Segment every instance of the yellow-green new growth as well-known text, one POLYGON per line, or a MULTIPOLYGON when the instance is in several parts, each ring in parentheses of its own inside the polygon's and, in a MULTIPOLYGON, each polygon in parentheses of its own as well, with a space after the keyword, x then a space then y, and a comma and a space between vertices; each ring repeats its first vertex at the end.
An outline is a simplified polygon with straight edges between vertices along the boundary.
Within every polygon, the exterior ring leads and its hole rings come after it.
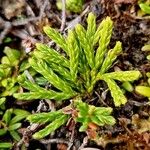
POLYGON ((15 98, 27 100, 46 98, 46 99, 63 100, 73 98, 77 96, 86 97, 86 95, 91 95, 94 89, 96 83, 100 80, 105 81, 109 88, 114 101, 115 106, 119 106, 126 103, 127 100, 122 91, 116 83, 115 80, 123 81, 132 81, 137 80, 140 76, 140 71, 126 71, 108 72, 110 68, 116 59, 118 55, 122 52, 122 47, 121 42, 117 41, 115 46, 111 50, 107 49, 110 42, 113 28, 113 23, 109 16, 105 18, 100 24, 96 30, 96 18, 93 13, 89 13, 87 20, 87 30, 79 23, 75 28, 75 29, 68 31, 68 35, 66 38, 63 36, 56 30, 48 26, 44 27, 44 32, 66 53, 63 55, 61 54, 54 49, 47 46, 47 45, 39 43, 36 44, 36 49, 33 53, 33 56, 31 57, 29 62, 32 68, 38 72, 40 76, 43 76, 51 85, 51 89, 45 89, 34 83, 24 78, 20 83, 23 86, 31 92, 21 93, 14 94, 15 98))
POLYGON ((100 84, 99 80, 105 81, 109 89, 114 101, 115 106, 120 106, 126 103, 127 100, 122 91, 115 81, 116 80, 123 82, 128 81, 128 82, 133 81, 138 79, 141 75, 139 71, 124 71, 108 72, 110 68, 116 59, 118 55, 122 52, 121 42, 117 41, 115 46, 110 51, 108 48, 110 41, 113 28, 113 23, 109 16, 101 22, 101 23, 96 30, 96 18, 94 14, 90 13, 87 19, 87 30, 82 25, 78 24, 73 30, 68 31, 68 35, 66 38, 63 36, 56 30, 48 26, 44 27, 44 31, 65 53, 61 54, 54 49, 47 46, 47 45, 39 43, 36 44, 36 49, 33 53, 29 61, 30 66, 39 74, 36 75, 40 78, 43 77, 47 81, 48 89, 45 88, 36 82, 32 82, 27 79, 25 74, 19 76, 18 80, 21 85, 30 92, 19 93, 13 94, 17 99, 26 100, 43 99, 58 100, 62 100, 73 99, 73 103, 67 107, 67 111, 69 108, 69 114, 65 109, 66 107, 57 111, 45 113, 33 114, 27 118, 30 122, 35 123, 43 123, 48 124, 46 127, 33 135, 34 138, 39 139, 44 137, 53 132, 61 126, 67 123, 68 119, 71 118, 76 122, 81 124, 79 131, 86 131, 91 123, 97 126, 111 125, 115 124, 115 119, 111 116, 112 108, 108 107, 96 107, 81 101, 82 97, 86 98, 86 96, 92 96, 94 89, 96 83, 100 84))

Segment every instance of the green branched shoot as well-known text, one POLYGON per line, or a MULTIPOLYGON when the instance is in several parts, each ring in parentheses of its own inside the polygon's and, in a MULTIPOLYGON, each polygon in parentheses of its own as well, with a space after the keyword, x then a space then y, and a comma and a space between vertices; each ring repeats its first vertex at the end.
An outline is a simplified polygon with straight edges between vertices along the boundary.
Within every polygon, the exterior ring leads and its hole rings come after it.
POLYGON ((70 105, 60 110, 52 112, 45 113, 41 113, 33 114, 27 117, 28 120, 33 123, 46 124, 48 125, 43 129, 33 134, 33 138, 38 139, 44 138, 45 137, 50 134, 61 126, 67 124, 68 119, 71 118, 77 123, 80 123, 81 125, 81 126, 79 130, 80 132, 87 131, 88 128, 90 128, 90 124, 92 123, 98 126, 109 125, 114 125, 115 123, 115 119, 111 116, 112 110, 112 108, 108 107, 96 107, 92 105, 88 105, 87 103, 82 102, 80 98, 76 98, 73 107, 70 105), (69 114, 65 111, 70 109, 70 113, 69 114), (75 111, 77 115, 74 115, 75 111))
POLYGON ((28 118, 27 118, 30 122, 35 123, 41 123, 39 124, 49 123, 46 127, 38 132, 36 132, 33 136, 33 138, 39 139, 44 137, 48 135, 57 129, 61 126, 65 124, 67 121, 69 116, 65 114, 64 114, 62 110, 60 110, 58 111, 46 113, 39 113, 28 116, 28 118))
POLYGON ((24 100, 47 99, 59 101, 70 99, 73 99, 73 108, 71 104, 66 109, 70 108, 70 113, 65 112, 65 108, 53 112, 33 114, 26 119, 33 123, 46 124, 45 128, 35 133, 33 137, 37 139, 43 138, 53 132, 61 126, 66 124, 69 118, 71 118, 77 123, 81 124, 80 131, 87 131, 88 128, 90 128, 90 124, 93 124, 97 126, 112 125, 115 123, 115 119, 111 116, 112 108, 108 107, 97 107, 93 106, 81 101, 80 98, 92 95, 95 86, 100 80, 105 81, 109 89, 114 101, 115 106, 120 106, 126 103, 127 100, 123 93, 121 89, 117 84, 116 81, 125 82, 131 82, 138 79, 141 75, 139 71, 123 71, 109 72, 109 70, 119 54, 122 52, 121 42, 117 41, 114 47, 109 50, 108 48, 110 41, 112 33, 113 27, 113 23, 109 16, 101 22, 96 30, 96 18, 94 14, 90 13, 87 19, 87 30, 79 23, 73 30, 68 31, 68 36, 66 37, 62 36, 58 31, 48 26, 44 27, 44 32, 58 45, 60 49, 64 51, 63 55, 54 49, 47 46, 47 45, 39 43, 36 44, 36 49, 33 53, 29 61, 30 66, 37 72, 38 78, 41 82, 46 81, 50 87, 46 89, 43 85, 38 84, 37 80, 34 81, 28 80, 25 74, 19 76, 18 80, 21 86, 28 90, 28 91, 21 93, 15 93, 14 97, 20 100, 24 100))
POLYGON ((119 87, 114 80, 118 80, 122 82, 128 81, 132 81, 137 80, 140 76, 140 71, 126 71, 108 72, 117 57, 122 51, 121 42, 117 41, 115 46, 111 50, 107 49, 110 42, 113 28, 113 23, 109 16, 101 22, 96 30, 96 18, 94 14, 90 13, 87 19, 87 30, 79 23, 73 30, 68 31, 68 35, 65 39, 58 31, 48 26, 44 27, 44 31, 65 53, 65 55, 61 55, 60 53, 44 44, 38 43, 36 45, 36 49, 33 53, 33 55, 30 59, 29 62, 33 69, 34 69, 52 85, 52 88, 47 90, 31 82, 26 79, 20 83, 31 92, 13 94, 17 99, 24 100, 29 100, 45 98, 47 99, 62 100, 68 99, 72 98, 76 96, 84 96, 92 94, 95 85, 99 80, 103 80, 107 83, 113 98, 115 106, 119 106, 127 102, 126 98, 119 87), (24 83, 29 83, 27 88, 24 83))

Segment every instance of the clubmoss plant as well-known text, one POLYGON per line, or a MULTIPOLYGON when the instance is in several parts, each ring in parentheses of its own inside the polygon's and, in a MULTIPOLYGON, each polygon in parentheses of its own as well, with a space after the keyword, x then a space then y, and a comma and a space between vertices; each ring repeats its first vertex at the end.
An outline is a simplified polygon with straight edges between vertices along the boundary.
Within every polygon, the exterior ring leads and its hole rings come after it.
MULTIPOLYGON (((96 18, 94 14, 90 13, 87 19, 87 30, 80 24, 77 25, 74 30, 69 30, 66 38, 63 36, 56 30, 48 26, 44 27, 44 32, 65 52, 61 54, 54 49, 50 47, 45 44, 37 43, 36 45, 36 49, 33 53, 28 63, 39 73, 39 77, 44 77, 51 85, 51 89, 46 89, 35 82, 28 80, 24 74, 19 77, 18 79, 21 85, 30 92, 19 93, 13 94, 17 99, 24 100, 47 99, 59 101, 70 99, 77 102, 75 102, 73 110, 77 111, 77 115, 74 120, 81 123, 80 131, 86 130, 91 122, 99 126, 107 124, 113 125, 115 123, 114 118, 110 116, 112 109, 108 107, 109 108, 97 107, 93 106, 81 101, 80 98, 85 98, 91 96, 94 90, 95 85, 101 80, 106 82, 113 98, 115 106, 119 106, 125 104, 127 100, 122 91, 116 83, 115 79, 122 82, 129 81, 133 81, 138 79, 141 75, 139 71, 121 71, 113 72, 109 73, 109 70, 119 54, 122 52, 121 42, 117 41, 114 47, 110 51, 108 48, 110 41, 112 33, 113 28, 113 24, 112 20, 108 17, 101 22, 97 29, 96 26, 96 18)), ((54 112, 34 114, 27 118, 30 122, 39 123, 51 123, 42 130, 34 134, 34 138, 40 138, 44 137, 52 132, 67 122, 68 118, 70 118, 70 115, 67 115, 64 110, 59 110, 54 112)))
POLYGON ((52 89, 47 90, 39 86, 39 85, 21 77, 20 80, 20 84, 31 92, 13 94, 16 98, 24 100, 43 99, 66 100, 74 97, 79 95, 84 97, 84 96, 92 94, 95 85, 100 79, 106 82, 114 100, 115 106, 119 106, 126 103, 127 101, 121 90, 117 84, 116 84, 115 80, 121 81, 133 81, 138 79, 141 75, 139 71, 119 71, 108 73, 109 69, 118 56, 122 51, 121 42, 117 41, 115 47, 108 51, 108 46, 110 41, 113 27, 113 23, 109 17, 103 20, 97 29, 96 28, 95 16, 91 12, 87 19, 87 31, 83 26, 79 24, 72 30, 68 31, 68 35, 66 39, 56 30, 48 26, 44 27, 44 31, 59 47, 63 49, 67 56, 62 55, 52 48, 51 48, 44 44, 38 43, 36 45, 36 49, 33 53, 32 59, 30 58, 29 62, 33 69, 35 69, 40 74, 53 86, 52 89))

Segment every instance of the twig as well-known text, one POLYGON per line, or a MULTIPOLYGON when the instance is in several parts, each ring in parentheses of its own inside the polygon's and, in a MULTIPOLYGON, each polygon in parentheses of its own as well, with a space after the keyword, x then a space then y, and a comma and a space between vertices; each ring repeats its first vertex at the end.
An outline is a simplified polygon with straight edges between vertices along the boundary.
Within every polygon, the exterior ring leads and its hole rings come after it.
POLYGON ((30 6, 31 5, 25 4, 28 6, 26 8, 27 14, 33 16, 31 17, 35 17, 35 14, 30 6))
POLYGON ((62 21, 60 29, 61 32, 64 30, 66 21, 66 8, 65 3, 66 5, 66 0, 62 0, 62 21))
MULTIPOLYGON (((108 106, 104 101, 102 97, 101 97, 97 91, 95 91, 95 93, 104 106, 108 106)), ((105 92, 105 91, 104 90, 104 92, 105 92)))
POLYGON ((55 143, 64 143, 68 145, 69 143, 69 141, 62 139, 50 139, 46 140, 40 140, 40 142, 44 144, 55 143))
POLYGON ((20 20, 16 20, 12 22, 12 26, 16 26, 25 25, 29 23, 29 22, 36 21, 40 19, 39 15, 38 17, 32 17, 25 19, 20 20))
POLYGON ((49 1, 50 0, 45 0, 44 4, 42 5, 40 11, 39 18, 41 21, 42 16, 43 18, 44 11, 49 1))
POLYGON ((12 34, 19 37, 20 38, 26 40, 28 39, 32 44, 34 44, 38 41, 37 40, 30 36, 26 31, 22 29, 23 30, 19 29, 21 30, 17 30, 13 29, 15 30, 11 31, 12 34))
POLYGON ((78 24, 80 21, 81 23, 81 18, 88 12, 90 7, 88 5, 85 10, 78 16, 67 24, 67 28, 66 26, 65 31, 69 29, 73 29, 77 23, 78 24))
POLYGON ((38 105, 36 113, 41 112, 42 109, 46 110, 46 108, 45 104, 43 100, 42 99, 39 103, 39 105, 38 105))
POLYGON ((19 20, 15 20, 11 22, 7 21, 4 21, 0 16, 0 28, 2 25, 4 29, 0 35, 0 44, 1 44, 6 35, 7 35, 13 26, 16 26, 14 27, 18 26, 25 25, 29 23, 30 22, 34 21, 41 20, 42 16, 43 18, 44 11, 49 1, 50 0, 45 0, 45 1, 41 8, 40 7, 40 11, 39 16, 35 17, 34 16, 26 19, 19 20))
POLYGON ((0 37, 0 44, 1 44, 3 40, 10 30, 12 26, 10 22, 6 21, 4 21, 0 16, 0 28, 4 27, 4 30, 1 32, 0 37))
POLYGON ((77 149, 80 150, 81 150, 87 145, 88 141, 88 136, 86 136, 85 138, 84 136, 83 142, 79 148, 77 149))
POLYGON ((35 83, 34 79, 33 78, 29 72, 28 70, 24 70, 26 71, 24 72, 26 76, 29 80, 30 81, 33 83, 35 83))
POLYGON ((127 12, 125 12, 122 14, 129 16, 134 19, 137 20, 150 20, 150 16, 141 17, 133 15, 127 12))
POLYGON ((75 124, 72 129, 71 136, 68 146, 67 150, 70 150, 73 144, 74 137, 75 131, 75 124))

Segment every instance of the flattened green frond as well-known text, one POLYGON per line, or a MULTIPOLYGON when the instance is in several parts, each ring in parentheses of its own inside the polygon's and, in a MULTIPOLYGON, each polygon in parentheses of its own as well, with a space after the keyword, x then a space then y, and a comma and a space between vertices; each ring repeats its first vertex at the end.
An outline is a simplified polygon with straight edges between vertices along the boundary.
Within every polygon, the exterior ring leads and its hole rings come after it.
POLYGON ((103 23, 103 27, 99 28, 101 29, 100 35, 99 46, 96 53, 95 60, 95 66, 97 70, 101 65, 103 61, 104 56, 107 51, 107 46, 109 45, 112 33, 113 25, 113 23, 111 19, 109 18, 111 17, 107 17, 104 21, 103 23))
POLYGON ((53 71, 46 63, 47 62, 45 62, 41 60, 40 61, 33 58, 29 60, 30 65, 38 72, 44 76, 52 85, 58 89, 64 92, 66 91, 69 92, 74 93, 69 84, 69 82, 67 82, 58 77, 53 71))
POLYGON ((67 122, 68 118, 68 115, 62 115, 62 116, 55 120, 51 123, 48 125, 43 129, 38 132, 36 132, 33 136, 33 138, 38 139, 40 139, 48 135, 54 131, 67 122))
POLYGON ((106 72, 111 66, 112 64, 120 53, 121 53, 122 49, 122 45, 121 42, 118 41, 113 49, 109 51, 104 61, 100 70, 101 75, 102 74, 106 72))
POLYGON ((59 100, 65 100, 70 98, 76 95, 74 93, 74 95, 70 93, 63 93, 57 92, 50 90, 47 90, 43 91, 29 92, 21 93, 17 93, 13 94, 14 97, 19 100, 29 100, 44 99, 59 100))
POLYGON ((110 78, 115 80, 124 81, 133 81, 138 79, 142 76, 141 75, 140 71, 115 71, 117 72, 107 73, 101 76, 105 78, 106 76, 106 78, 110 78))
POLYGON ((113 117, 110 115, 105 115, 107 116, 103 115, 99 115, 91 117, 91 121, 99 126, 110 125, 114 125, 115 124, 115 120, 114 117, 113 117))
POLYGON ((42 124, 53 121, 54 120, 62 115, 63 115, 62 111, 56 111, 52 112, 42 113, 33 114, 28 116, 27 119, 28 120, 33 123, 42 123, 42 124))
POLYGON ((85 87, 89 87, 90 83, 90 69, 85 55, 84 54, 83 50, 80 48, 79 61, 79 72, 85 83, 85 87))
POLYGON ((87 20, 87 25, 88 23, 86 35, 87 39, 91 45, 92 44, 94 46, 93 42, 94 38, 94 35, 96 31, 96 17, 93 13, 89 13, 87 20))
POLYGON ((113 109, 110 107, 95 107, 95 109, 94 114, 97 115, 110 115, 112 113, 113 109))
POLYGON ((87 37, 86 39, 86 31, 82 25, 78 24, 75 29, 79 40, 82 48, 83 48, 83 50, 86 56, 87 61, 90 67, 93 68, 94 66, 94 52, 92 48, 93 47, 91 43, 90 44, 87 37))
POLYGON ((115 106, 117 106, 124 105, 127 101, 126 97, 123 95, 123 93, 119 87, 115 82, 116 81, 112 81, 114 80, 108 78, 104 78, 104 80, 107 84, 109 88, 114 101, 115 106))
POLYGON ((51 48, 44 44, 38 43, 36 45, 37 50, 34 52, 35 57, 37 57, 43 59, 47 62, 51 63, 55 63, 61 65, 65 67, 68 67, 69 69, 69 62, 64 56, 60 54, 55 50, 51 48))
POLYGON ((44 31, 47 35, 48 36, 57 44, 60 46, 58 47, 60 47, 68 54, 67 44, 65 39, 57 30, 52 28, 49 26, 45 26, 43 29, 44 31))
POLYGON ((79 58, 80 49, 78 45, 78 44, 74 31, 71 31, 71 29, 68 33, 67 43, 68 45, 68 51, 70 59, 70 71, 73 81, 75 81, 76 83, 78 70, 79 58))
POLYGON ((98 42, 100 37, 101 37, 102 33, 101 33, 104 25, 105 23, 105 19, 103 20, 102 21, 99 25, 94 35, 93 44, 94 45, 98 42))

